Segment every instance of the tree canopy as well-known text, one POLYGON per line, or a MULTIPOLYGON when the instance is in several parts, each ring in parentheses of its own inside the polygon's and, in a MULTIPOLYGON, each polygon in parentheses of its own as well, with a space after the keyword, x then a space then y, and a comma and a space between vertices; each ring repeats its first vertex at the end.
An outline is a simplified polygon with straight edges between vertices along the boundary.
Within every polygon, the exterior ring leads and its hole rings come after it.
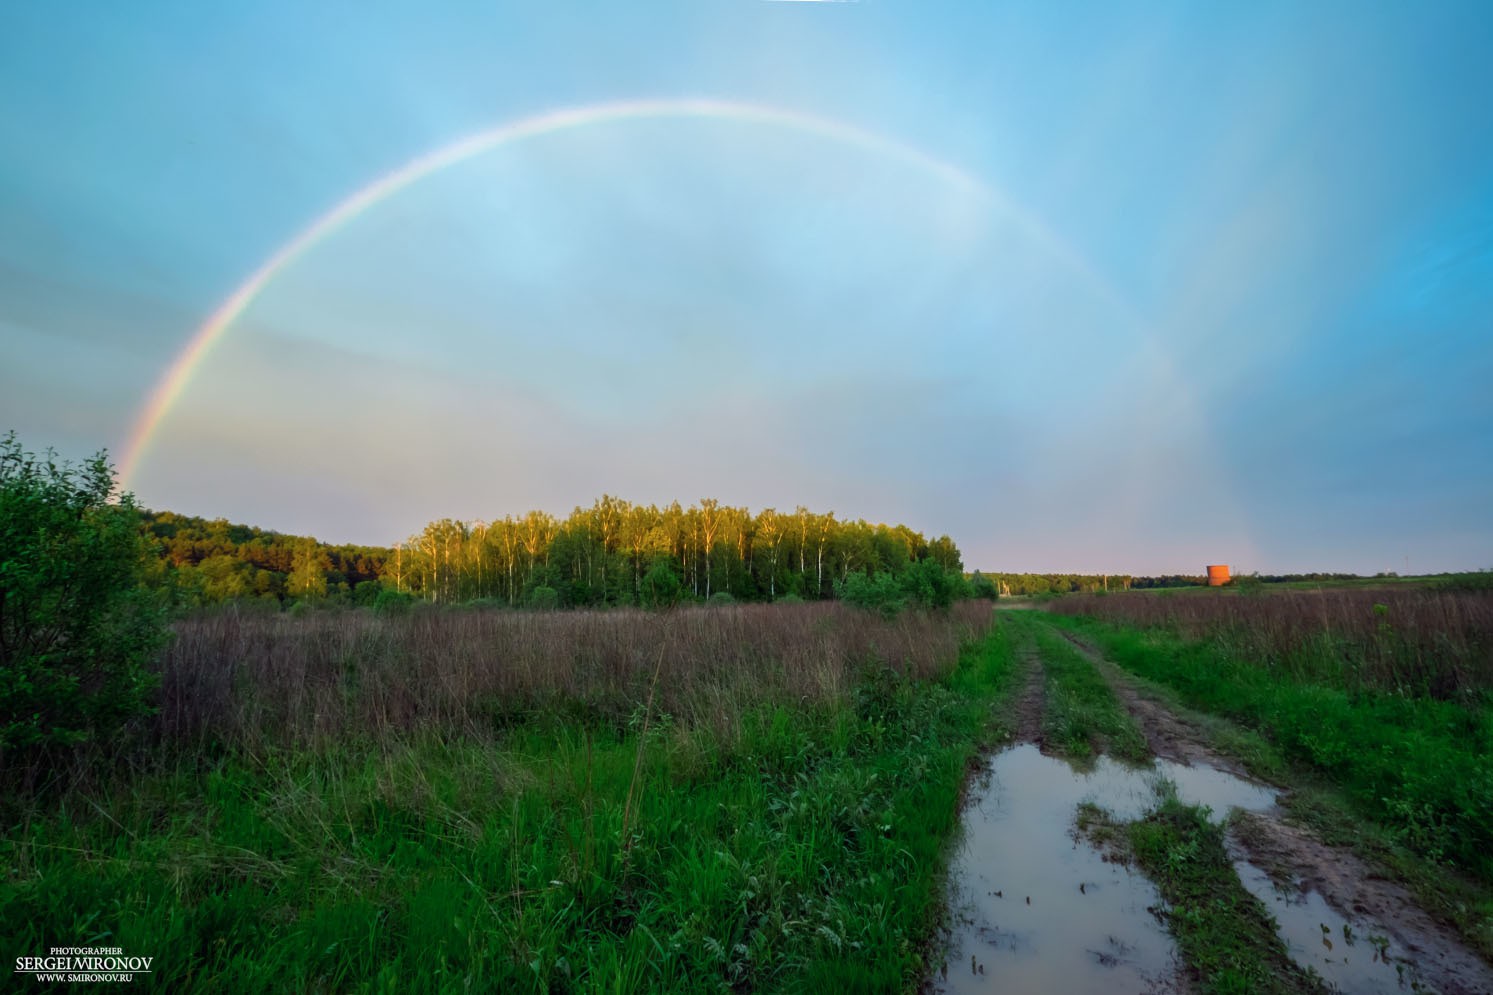
POLYGON ((800 505, 790 512, 767 507, 756 512, 705 498, 695 505, 638 505, 605 494, 589 508, 577 507, 563 520, 538 510, 489 522, 437 521, 395 547, 382 575, 385 583, 428 600, 452 602, 488 598, 514 605, 528 604, 535 589, 554 590, 561 606, 653 604, 676 597, 707 599, 720 592, 739 600, 771 600, 790 595, 805 599, 830 598, 853 574, 901 576, 923 562, 957 575, 962 569, 959 550, 947 535, 930 540, 908 526, 839 520, 833 512, 814 512, 800 505))

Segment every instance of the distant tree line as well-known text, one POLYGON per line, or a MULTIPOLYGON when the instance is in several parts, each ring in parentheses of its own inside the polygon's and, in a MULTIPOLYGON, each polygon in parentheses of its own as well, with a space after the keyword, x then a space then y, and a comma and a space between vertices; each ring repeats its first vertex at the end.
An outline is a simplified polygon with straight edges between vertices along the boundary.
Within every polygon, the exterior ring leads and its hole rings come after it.
POLYGON ((1138 587, 1187 586, 1202 583, 1202 578, 1180 577, 1149 578, 1118 574, 1066 574, 998 573, 985 574, 996 586, 1001 596, 1030 596, 1087 592, 1118 591, 1138 587))
MULTIPOLYGON (((1073 574, 990 573, 983 575, 996 584, 1001 596, 1030 596, 1149 589, 1177 588, 1207 586, 1207 575, 1180 575, 1135 576, 1126 574, 1073 574)), ((1292 574, 1236 574, 1231 583, 1245 585, 1302 582, 1324 582, 1366 579, 1357 574, 1334 572, 1312 572, 1292 574)), ((1377 574, 1375 578, 1394 579, 1397 574, 1390 572, 1377 574)))
POLYGON ((909 527, 839 520, 834 512, 817 513, 799 505, 792 512, 731 506, 707 498, 690 507, 642 505, 605 495, 588 508, 576 507, 564 520, 537 510, 491 522, 435 521, 396 547, 383 573, 384 584, 428 601, 453 602, 492 599, 510 605, 552 606, 661 605, 682 599, 771 601, 789 597, 810 600, 837 597, 855 574, 900 579, 923 563, 956 576, 959 596, 966 594, 959 550, 947 535, 930 540, 909 527))
MULTIPOLYGON (((908 527, 838 519, 834 512, 751 510, 705 499, 690 507, 637 505, 606 495, 587 508, 577 507, 563 520, 540 510, 489 522, 441 519, 393 547, 334 545, 227 521, 145 510, 140 513, 147 546, 147 584, 167 591, 178 608, 254 598, 279 605, 299 601, 387 605, 416 600, 446 603, 489 601, 514 606, 547 607, 668 604, 681 600, 843 599, 875 606, 945 602, 951 597, 1018 597, 1206 586, 1206 575, 1161 575, 979 572, 963 575, 960 551, 947 535, 930 540, 908 527), (929 571, 935 568, 952 575, 948 589, 929 571)), ((1352 573, 1238 574, 1242 584, 1362 580, 1352 573)))
MULTIPOLYGON (((1363 579, 1360 575, 1352 573, 1322 572, 1275 575, 1255 573, 1244 575, 1264 583, 1316 582, 1354 580, 1363 579)), ((1394 578, 1398 575, 1392 572, 1375 575, 1384 578, 1394 578)))
POLYGON ((379 581, 391 552, 388 548, 347 545, 328 545, 309 538, 268 531, 250 526, 172 513, 145 510, 140 514, 149 557, 147 584, 167 590, 178 606, 189 607, 231 600, 260 599, 277 602, 311 599, 360 597, 371 601, 382 586, 379 581))
POLYGON ((180 608, 248 598, 272 602, 324 601, 390 605, 413 600, 446 603, 484 601, 527 607, 656 606, 683 600, 812 600, 840 597, 885 609, 889 604, 941 605, 953 598, 995 594, 989 579, 972 587, 962 573, 961 553, 948 535, 930 539, 909 527, 839 520, 834 512, 751 510, 705 499, 690 507, 637 505, 607 495, 562 519, 538 510, 492 522, 440 519, 392 548, 323 544, 313 539, 168 512, 142 512, 142 528, 150 551, 147 582, 168 592, 180 608), (856 578, 879 579, 879 586, 858 585, 856 578))

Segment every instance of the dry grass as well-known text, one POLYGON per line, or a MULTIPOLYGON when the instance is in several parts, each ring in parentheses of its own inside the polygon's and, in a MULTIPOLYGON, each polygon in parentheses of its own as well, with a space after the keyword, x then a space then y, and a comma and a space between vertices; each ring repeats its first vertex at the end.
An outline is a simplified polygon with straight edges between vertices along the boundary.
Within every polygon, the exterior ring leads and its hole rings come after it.
POLYGON ((1220 592, 1174 595, 1147 592, 1070 596, 1053 603, 1050 610, 1145 626, 1166 626, 1189 638, 1212 638, 1226 643, 1239 660, 1294 669, 1302 676, 1346 685, 1408 691, 1445 699, 1493 690, 1493 592, 1353 588, 1275 591, 1256 594, 1220 592))
POLYGON ((514 612, 495 610, 426 610, 395 617, 354 611, 270 616, 225 611, 181 621, 163 660, 157 734, 178 747, 314 748, 361 739, 379 741, 425 731, 485 734, 545 710, 621 726, 639 714, 656 668, 659 678, 654 709, 681 723, 706 726, 731 739, 743 708, 760 702, 833 703, 849 693, 864 666, 888 666, 919 680, 943 675, 957 658, 960 641, 990 624, 989 603, 968 601, 946 616, 905 613, 892 620, 836 604, 711 606, 662 614, 637 611, 514 612))

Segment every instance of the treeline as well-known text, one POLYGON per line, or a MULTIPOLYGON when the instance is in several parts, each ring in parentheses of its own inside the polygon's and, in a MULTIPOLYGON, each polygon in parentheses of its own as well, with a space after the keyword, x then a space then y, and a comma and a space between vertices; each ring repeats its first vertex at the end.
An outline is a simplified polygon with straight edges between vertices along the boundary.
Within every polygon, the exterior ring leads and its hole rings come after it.
POLYGON ((1070 574, 990 573, 985 575, 995 584, 1001 596, 1032 596, 1129 590, 1133 588, 1150 588, 1200 586, 1207 582, 1204 576, 1169 575, 1153 577, 1138 577, 1126 574, 1070 574))
MULTIPOLYGON (((1364 579, 1359 574, 1334 572, 1312 572, 1306 573, 1276 575, 1254 573, 1246 575, 1240 575, 1240 579, 1247 578, 1263 583, 1323 582, 1332 581, 1347 581, 1364 579)), ((1376 578, 1392 579, 1397 578, 1398 574, 1391 572, 1376 574, 1376 578)))
MULTIPOLYGON (((984 575, 995 583, 1001 596, 1032 596, 1077 593, 1096 593, 1129 590, 1194 587, 1207 586, 1207 575, 1180 575, 1136 576, 1120 574, 1069 574, 992 573, 984 575)), ((1254 573, 1234 575, 1231 582, 1240 585, 1347 581, 1367 579, 1357 574, 1332 572, 1305 573, 1272 575, 1254 573)), ((1399 575, 1389 572, 1375 575, 1375 579, 1395 579, 1399 575)))
POLYGON ((963 578, 960 552, 948 535, 930 539, 908 527, 839 520, 834 512, 751 510, 706 499, 691 507, 639 505, 605 495, 588 508, 577 507, 564 520, 538 510, 492 522, 438 520, 393 548, 325 544, 309 538, 168 512, 142 511, 142 527, 150 552, 146 583, 167 590, 178 607, 192 607, 226 601, 392 603, 413 600, 447 603, 489 602, 541 608, 622 605, 658 606, 682 600, 814 600, 842 597, 855 601, 937 603, 971 595, 994 597, 992 584, 963 578), (877 588, 856 585, 856 577, 879 580, 877 588))
POLYGON ((276 602, 330 598, 372 601, 382 587, 380 581, 392 552, 389 548, 325 544, 309 538, 269 531, 250 526, 172 513, 142 510, 141 525, 148 549, 147 584, 167 590, 176 604, 187 607, 233 600, 260 599, 276 602))
POLYGON ((538 606, 664 605, 680 599, 766 601, 790 598, 813 600, 835 597, 853 575, 886 576, 900 580, 927 563, 964 581, 959 550, 947 535, 930 540, 908 527, 838 520, 834 512, 817 513, 801 506, 791 512, 730 506, 708 498, 688 507, 640 505, 605 495, 588 508, 577 507, 564 520, 539 511, 491 522, 436 521, 396 547, 383 575, 386 586, 429 601, 456 602, 490 599, 507 604, 538 606))

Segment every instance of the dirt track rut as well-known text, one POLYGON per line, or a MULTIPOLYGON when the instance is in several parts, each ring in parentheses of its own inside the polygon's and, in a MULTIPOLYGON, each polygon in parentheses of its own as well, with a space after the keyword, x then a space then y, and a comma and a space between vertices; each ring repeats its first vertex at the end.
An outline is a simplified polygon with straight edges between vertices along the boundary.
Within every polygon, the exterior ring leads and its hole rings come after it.
MULTIPOLYGON (((1351 851, 1323 843, 1302 827, 1287 823, 1279 810, 1244 815, 1229 840, 1253 863, 1266 870, 1275 880, 1292 882, 1301 891, 1315 891, 1340 914, 1390 938, 1413 955, 1416 974, 1421 984, 1445 995, 1484 995, 1493 991, 1493 968, 1462 944, 1454 931, 1425 912, 1405 887, 1382 876, 1351 851)), ((1155 755, 1186 764, 1202 763, 1247 778, 1241 765, 1208 746, 1203 726, 1173 712, 1148 695, 1136 682, 1085 641, 1063 633, 1098 670, 1139 725, 1155 755)))
POLYGON ((1035 742, 1040 748, 1042 744, 1042 729, 1045 704, 1045 672, 1034 642, 1028 642, 1018 650, 1018 657, 1027 672, 1027 680, 1016 706, 1015 715, 1015 742, 1035 742))

